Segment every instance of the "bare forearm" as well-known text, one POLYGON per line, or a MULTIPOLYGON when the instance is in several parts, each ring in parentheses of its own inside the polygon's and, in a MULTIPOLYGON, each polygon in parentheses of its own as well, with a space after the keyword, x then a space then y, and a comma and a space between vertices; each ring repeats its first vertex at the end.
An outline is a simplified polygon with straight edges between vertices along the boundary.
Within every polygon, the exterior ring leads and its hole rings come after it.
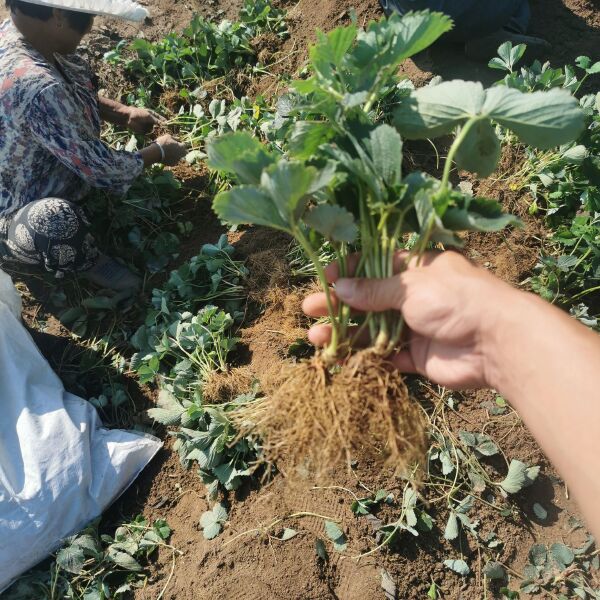
POLYGON ((497 303, 499 315, 497 323, 489 337, 491 344, 490 383, 511 402, 570 488, 584 513, 589 526, 596 535, 600 535, 600 514, 597 510, 597 499, 600 495, 600 469, 597 464, 597 458, 600 454, 600 337, 559 310, 531 295, 511 290, 497 303))
POLYGON ((127 126, 129 115, 129 111, 128 107, 116 101, 100 96, 98 97, 99 103, 99 110, 102 120, 112 124, 124 127, 127 126))

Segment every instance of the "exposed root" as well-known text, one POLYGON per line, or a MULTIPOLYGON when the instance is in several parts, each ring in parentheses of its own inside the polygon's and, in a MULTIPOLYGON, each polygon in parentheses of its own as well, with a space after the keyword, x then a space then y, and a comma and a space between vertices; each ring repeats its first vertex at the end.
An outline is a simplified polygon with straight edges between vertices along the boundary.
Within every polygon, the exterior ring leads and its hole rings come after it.
POLYGON ((266 460, 273 462, 290 475, 307 470, 319 477, 343 461, 347 463, 358 456, 373 458, 394 468, 397 473, 407 472, 410 467, 421 462, 426 450, 426 427, 422 411, 409 395, 401 374, 373 351, 365 351, 354 356, 337 371, 330 372, 319 357, 293 365, 286 365, 279 375, 271 381, 262 381, 267 397, 235 412, 234 419, 243 434, 255 433, 262 437, 266 460))
POLYGON ((247 393, 251 389, 255 379, 249 367, 239 367, 227 372, 213 372, 203 387, 203 392, 205 401, 215 404, 220 404, 231 401, 243 394, 247 393))

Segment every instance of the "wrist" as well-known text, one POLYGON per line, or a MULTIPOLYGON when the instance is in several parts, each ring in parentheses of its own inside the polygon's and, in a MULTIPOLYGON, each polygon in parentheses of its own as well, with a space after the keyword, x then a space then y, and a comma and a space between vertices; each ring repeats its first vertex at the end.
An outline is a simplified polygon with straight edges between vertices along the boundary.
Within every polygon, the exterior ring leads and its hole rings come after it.
POLYGON ((541 315, 551 308, 547 303, 532 294, 521 291, 502 283, 488 302, 481 334, 485 371, 486 384, 504 396, 511 397, 513 384, 515 380, 515 369, 521 369, 525 367, 520 358, 524 353, 523 343, 535 336, 535 327, 541 315), (519 361, 520 365, 515 365, 514 361, 519 361))
POLYGON ((166 155, 164 146, 159 142, 155 141, 153 145, 154 145, 159 148, 160 156, 160 161, 163 165, 164 164, 166 160, 166 155))

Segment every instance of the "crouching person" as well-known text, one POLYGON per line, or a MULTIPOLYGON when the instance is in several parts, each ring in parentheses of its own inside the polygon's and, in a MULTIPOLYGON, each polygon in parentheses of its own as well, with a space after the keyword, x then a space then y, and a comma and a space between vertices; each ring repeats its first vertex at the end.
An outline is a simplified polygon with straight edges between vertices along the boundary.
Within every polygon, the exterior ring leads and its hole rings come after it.
POLYGON ((404 14, 411 11, 428 9, 442 12, 453 18, 454 29, 444 37, 449 41, 465 44, 465 53, 470 59, 487 61, 495 56, 497 48, 504 42, 509 41, 515 44, 527 44, 530 57, 548 51, 550 44, 543 39, 527 35, 531 16, 529 0, 496 0, 487 2, 479 0, 379 0, 387 15, 395 11, 404 14))
POLYGON ((81 41, 92 28, 95 15, 101 14, 141 21, 148 15, 144 8, 129 0, 5 0, 12 17, 0 25, 0 258, 24 264, 41 266, 59 275, 69 272, 77 272, 99 286, 117 290, 134 289, 139 286, 139 278, 97 248, 85 215, 85 198, 91 187, 123 195, 145 168, 155 163, 174 165, 184 157, 187 148, 168 135, 160 137, 151 145, 135 153, 113 150, 100 139, 101 122, 105 121, 127 127, 135 133, 150 133, 162 119, 150 111, 125 106, 100 96, 91 67, 75 53, 81 41))

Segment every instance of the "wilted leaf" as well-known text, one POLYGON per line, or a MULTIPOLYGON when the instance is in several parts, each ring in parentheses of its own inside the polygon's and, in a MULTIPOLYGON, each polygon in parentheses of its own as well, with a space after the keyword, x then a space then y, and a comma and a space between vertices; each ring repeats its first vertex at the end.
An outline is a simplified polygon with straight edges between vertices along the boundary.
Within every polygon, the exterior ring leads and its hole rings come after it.
POLYGON ((522 224, 519 218, 509 214, 504 213, 500 204, 496 201, 492 199, 464 196, 462 206, 452 206, 447 209, 442 219, 444 227, 452 231, 469 231, 492 232, 500 231, 510 226, 518 226, 522 224))
POLYGON ((432 600, 437 600, 437 586, 435 582, 432 582, 427 594, 427 597, 432 600))
POLYGON ((347 548, 347 540, 345 535, 342 531, 337 524, 331 521, 325 521, 325 528, 327 535, 334 545, 335 550, 339 552, 344 552, 347 548))
POLYGON ((138 572, 142 570, 141 566, 134 557, 127 553, 116 549, 114 545, 108 548, 107 556, 111 561, 120 567, 126 570, 134 572, 138 572))
POLYGON ((289 528, 285 528, 280 538, 278 538, 282 541, 287 541, 298 535, 298 533, 296 530, 289 528))
POLYGON ((457 573, 463 576, 470 574, 470 569, 466 562, 462 559, 454 560, 449 559, 444 561, 444 565, 448 568, 457 573))
POLYGON ((228 515, 227 511, 223 505, 218 502, 212 509, 203 513, 200 519, 200 523, 203 528, 203 534, 206 539, 211 540, 218 536, 222 529, 222 525, 226 522, 228 515))
POLYGON ((451 512, 448 519, 445 530, 444 534, 444 538, 448 540, 454 540, 458 537, 459 533, 458 520, 456 514, 453 512, 451 512))
POLYGON ((85 556, 81 547, 75 545, 71 545, 62 549, 56 554, 56 561, 59 567, 70 573, 77 574, 81 573, 83 569, 85 561, 85 556))
POLYGON ((513 459, 510 464, 508 473, 505 479, 500 484, 501 488, 507 493, 511 494, 515 494, 531 484, 536 479, 539 472, 539 467, 529 467, 520 461, 513 459))
POLYGON ((533 507, 533 511, 537 518, 541 520, 545 520, 547 518, 548 514, 546 510, 542 505, 538 503, 534 503, 533 507))
POLYGON ((589 154, 588 149, 583 145, 577 145, 570 148, 564 152, 561 156, 561 161, 568 164, 578 165, 582 164, 589 154))
POLYGON ((315 548, 317 556, 322 560, 326 562, 328 561, 329 557, 325 544, 320 538, 317 538, 315 542, 315 548))
POLYGON ((393 579, 389 573, 385 569, 381 569, 381 588, 383 589, 386 600, 397 600, 397 588, 395 583, 393 579))
POLYGON ((563 543, 554 543, 550 549, 550 553, 555 563, 563 570, 567 567, 572 564, 575 558, 573 551, 563 543))
POLYGON ((484 456, 492 456, 498 454, 498 448, 491 438, 484 434, 478 434, 464 431, 460 431, 459 434, 460 439, 468 446, 475 449, 480 454, 484 456))
POLYGON ((504 567, 499 563, 495 561, 491 561, 486 564, 483 570, 483 574, 489 579, 496 580, 502 580, 506 578, 506 573, 504 567))
POLYGON ((529 552, 529 559, 532 565, 537 566, 542 566, 546 564, 547 560, 547 549, 545 545, 541 544, 537 544, 532 546, 529 552))

